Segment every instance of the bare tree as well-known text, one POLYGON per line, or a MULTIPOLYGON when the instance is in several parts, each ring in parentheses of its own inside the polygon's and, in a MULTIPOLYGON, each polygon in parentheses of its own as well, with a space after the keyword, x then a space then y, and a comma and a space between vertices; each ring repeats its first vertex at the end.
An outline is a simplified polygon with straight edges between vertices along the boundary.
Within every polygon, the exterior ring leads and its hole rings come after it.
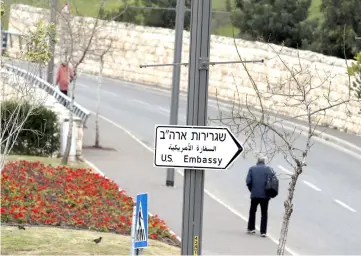
MULTIPOLYGON (((65 50, 65 58, 67 63, 75 63, 73 67, 74 77, 72 81, 68 78, 69 84, 71 83, 71 89, 70 93, 71 99, 69 109, 69 128, 67 137, 67 141, 65 151, 62 159, 60 164, 67 165, 70 153, 73 127, 73 120, 74 120, 72 111, 75 97, 74 97, 76 85, 77 77, 77 71, 79 66, 84 60, 87 55, 91 51, 91 47, 94 39, 97 32, 99 21, 100 16, 104 6, 105 0, 102 0, 99 9, 98 14, 95 20, 94 24, 90 30, 87 30, 88 25, 85 18, 77 17, 77 20, 68 19, 61 14, 64 19, 66 26, 67 30, 61 32, 65 34, 66 39, 69 43, 65 50)), ((68 69, 68 77, 70 75, 69 69, 69 65, 67 65, 68 69)), ((62 51, 65 49, 61 49, 62 51)))
MULTIPOLYGON (((349 75, 355 77, 355 81, 353 81, 352 88, 351 88, 356 98, 360 104, 361 107, 361 52, 359 52, 355 57, 356 62, 351 64, 351 66, 348 66, 347 69, 349 75)), ((359 113, 360 115, 361 113, 361 108, 359 113)))
POLYGON ((98 76, 97 91, 97 96, 96 115, 95 123, 96 127, 95 139, 95 143, 94 147, 98 148, 102 147, 100 145, 100 137, 99 118, 99 114, 101 99, 100 94, 100 90, 102 83, 103 75, 104 61, 104 57, 110 50, 112 46, 112 40, 110 40, 110 42, 106 48, 107 49, 101 50, 99 58, 100 64, 99 72, 98 76))
MULTIPOLYGON (((270 49, 275 55, 275 61, 279 62, 288 75, 280 77, 277 82, 273 77, 266 77, 266 83, 257 83, 253 77, 251 69, 244 63, 242 64, 252 87, 253 93, 248 94, 240 93, 238 86, 233 100, 234 104, 230 113, 220 111, 220 117, 209 121, 229 126, 234 132, 243 137, 246 152, 245 156, 250 153, 266 155, 270 161, 277 155, 282 155, 294 173, 289 176, 290 180, 286 199, 284 203, 285 210, 281 229, 277 254, 284 255, 290 219, 293 211, 293 199, 298 179, 307 165, 307 160, 314 142, 313 138, 319 134, 316 130, 333 122, 329 115, 332 110, 344 110, 345 115, 349 116, 356 113, 350 111, 351 93, 346 93, 341 95, 334 91, 335 87, 344 85, 332 83, 332 72, 319 70, 315 66, 304 64, 299 55, 297 64, 292 66, 285 61, 274 47, 269 45, 270 49), (286 120, 301 119, 307 122, 307 132, 296 128, 287 127, 286 120), (306 136, 306 140, 303 144, 296 140, 302 135, 306 136), (271 114, 286 112, 287 118, 271 114)), ((236 48, 241 62, 243 60, 235 42, 236 48)), ((345 85, 345 90, 350 91, 350 85, 345 85)), ((235 85, 238 81, 234 76, 235 85)), ((243 86, 246 82, 242 80, 243 86)))
MULTIPOLYGON (((68 19, 61 14, 66 25, 66 31, 63 31, 65 40, 69 42, 65 50, 65 57, 68 63, 73 63, 73 70, 75 75, 71 87, 71 94, 70 92, 71 99, 69 115, 69 128, 66 147, 61 163, 65 165, 68 161, 71 147, 71 143, 73 126, 73 115, 72 110, 74 103, 74 97, 76 85, 78 69, 79 65, 81 65, 87 56, 91 54, 101 56, 101 65, 104 65, 103 59, 106 53, 110 51, 112 45, 111 40, 107 47, 97 48, 96 42, 103 40, 107 41, 108 37, 100 37, 99 35, 104 26, 109 22, 114 20, 127 11, 127 6, 118 14, 114 17, 111 17, 107 20, 101 20, 101 16, 104 11, 104 6, 107 0, 102 0, 99 6, 98 13, 93 25, 89 27, 89 22, 92 18, 78 17, 68 19)), ((77 10, 76 5, 75 8, 77 10)))
MULTIPOLYGON (((29 80, 22 77, 19 73, 8 71, 3 65, 11 61, 1 55, 1 86, 0 111, 0 172, 3 169, 6 157, 11 151, 16 142, 19 135, 24 129, 24 124, 30 116, 36 114, 35 110, 38 106, 43 105, 47 97, 47 93, 38 89, 34 83, 34 79, 29 80), (14 107, 7 108, 9 104, 14 107)), ((37 71, 49 61, 51 56, 47 42, 54 39, 50 37, 53 29, 53 24, 47 25, 41 19, 37 24, 34 30, 30 32, 28 36, 24 37, 28 46, 23 57, 35 64, 28 67, 27 71, 29 75, 37 71)), ((38 134, 41 131, 31 131, 38 134)))

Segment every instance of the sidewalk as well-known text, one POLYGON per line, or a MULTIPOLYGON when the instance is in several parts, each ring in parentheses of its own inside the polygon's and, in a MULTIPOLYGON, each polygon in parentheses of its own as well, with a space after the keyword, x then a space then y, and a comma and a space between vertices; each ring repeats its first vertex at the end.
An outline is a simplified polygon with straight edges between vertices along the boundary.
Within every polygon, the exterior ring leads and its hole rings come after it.
MULTIPOLYGON (((165 169, 153 168, 153 154, 128 135, 118 128, 101 119, 100 124, 101 134, 100 138, 102 146, 114 148, 116 151, 89 149, 84 149, 83 152, 85 158, 96 166, 108 177, 114 180, 123 189, 130 195, 134 196, 138 193, 145 192, 149 192, 149 210, 154 214, 158 214, 177 235, 181 237, 182 210, 183 192, 183 179, 180 175, 176 174, 176 188, 165 188, 165 169)), ((267 238, 262 238, 258 235, 249 235, 245 232, 246 228, 246 223, 241 219, 222 206, 205 194, 204 203, 203 230, 203 244, 202 248, 203 254, 214 255, 219 254, 236 255, 245 254, 250 255, 269 254, 276 254, 276 244, 267 238)), ((94 116, 91 116, 87 123, 89 128, 84 130, 83 146, 90 146, 94 144, 95 133, 94 124, 94 116)))

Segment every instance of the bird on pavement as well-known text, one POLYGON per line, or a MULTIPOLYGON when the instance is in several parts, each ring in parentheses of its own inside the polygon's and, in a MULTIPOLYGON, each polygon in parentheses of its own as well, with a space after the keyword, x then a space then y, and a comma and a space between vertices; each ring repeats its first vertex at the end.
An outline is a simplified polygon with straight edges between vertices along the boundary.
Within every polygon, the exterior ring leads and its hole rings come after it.
POLYGON ((102 239, 102 237, 100 237, 98 238, 93 240, 96 244, 100 243, 102 239))
POLYGON ((18 229, 21 230, 25 230, 25 227, 21 225, 18 225, 18 229))

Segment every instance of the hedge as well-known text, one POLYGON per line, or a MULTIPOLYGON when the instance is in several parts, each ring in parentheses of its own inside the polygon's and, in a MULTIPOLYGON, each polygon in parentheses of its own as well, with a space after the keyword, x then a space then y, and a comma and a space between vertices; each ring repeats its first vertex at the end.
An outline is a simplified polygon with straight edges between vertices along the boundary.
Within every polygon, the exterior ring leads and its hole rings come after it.
POLYGON ((1 150, 3 152, 5 148, 5 140, 9 140, 13 145, 9 153, 10 154, 40 156, 49 156, 60 150, 60 138, 59 125, 56 113, 53 111, 41 105, 34 105, 28 102, 5 101, 1 103, 1 135, 2 139, 1 150), (16 126, 21 131, 14 133, 16 126))

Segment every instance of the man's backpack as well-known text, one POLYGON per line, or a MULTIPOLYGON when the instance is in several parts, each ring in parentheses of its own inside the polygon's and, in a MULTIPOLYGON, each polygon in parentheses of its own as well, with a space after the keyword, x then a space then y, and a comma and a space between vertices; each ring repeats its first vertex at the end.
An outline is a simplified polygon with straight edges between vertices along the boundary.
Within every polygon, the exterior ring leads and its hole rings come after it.
POLYGON ((278 195, 279 185, 279 181, 277 177, 275 172, 272 171, 272 175, 269 176, 267 180, 266 189, 267 194, 272 198, 274 198, 278 195))

